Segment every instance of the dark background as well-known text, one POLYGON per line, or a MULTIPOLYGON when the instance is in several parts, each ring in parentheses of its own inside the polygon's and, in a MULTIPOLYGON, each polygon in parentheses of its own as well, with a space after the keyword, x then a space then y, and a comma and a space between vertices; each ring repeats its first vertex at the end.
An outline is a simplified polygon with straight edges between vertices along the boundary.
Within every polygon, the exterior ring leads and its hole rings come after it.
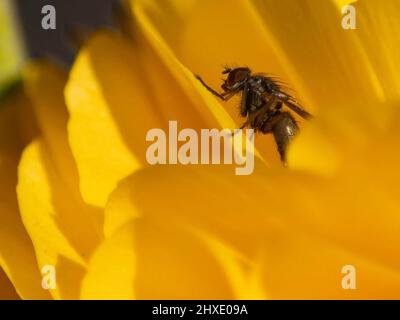
POLYGON ((67 35, 67 31, 83 26, 89 30, 93 30, 99 27, 104 26, 111 25, 113 8, 119 0, 15 0, 17 5, 17 9, 26 46, 31 57, 53 56, 69 64, 73 62, 74 52, 73 46, 67 35), (42 19, 44 16, 41 12, 44 5, 53 5, 56 9, 56 30, 42 30, 42 19))

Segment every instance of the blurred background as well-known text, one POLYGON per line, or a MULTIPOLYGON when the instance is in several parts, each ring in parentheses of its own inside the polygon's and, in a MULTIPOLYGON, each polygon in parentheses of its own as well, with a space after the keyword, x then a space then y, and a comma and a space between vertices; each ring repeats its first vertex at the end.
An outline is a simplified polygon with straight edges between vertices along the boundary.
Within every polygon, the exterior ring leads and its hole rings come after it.
POLYGON ((0 0, 0 95, 18 79, 18 71, 26 58, 31 57, 35 58, 45 56, 50 56, 62 61, 68 65, 72 63, 74 56, 74 49, 67 35, 67 31, 82 27, 89 31, 98 27, 111 25, 113 8, 119 0, 0 0), (56 10, 56 30, 43 30, 42 25, 42 20, 44 16, 41 9, 46 5, 53 5, 56 10))

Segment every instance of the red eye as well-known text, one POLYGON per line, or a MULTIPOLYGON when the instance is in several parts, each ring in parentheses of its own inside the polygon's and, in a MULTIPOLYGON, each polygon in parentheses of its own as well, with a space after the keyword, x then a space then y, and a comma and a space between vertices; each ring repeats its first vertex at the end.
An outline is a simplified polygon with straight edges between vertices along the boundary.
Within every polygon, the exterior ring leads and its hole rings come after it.
POLYGON ((245 68, 238 68, 233 70, 229 73, 229 75, 227 81, 228 85, 230 86, 234 86, 234 85, 243 81, 244 81, 249 74, 249 69, 245 68))

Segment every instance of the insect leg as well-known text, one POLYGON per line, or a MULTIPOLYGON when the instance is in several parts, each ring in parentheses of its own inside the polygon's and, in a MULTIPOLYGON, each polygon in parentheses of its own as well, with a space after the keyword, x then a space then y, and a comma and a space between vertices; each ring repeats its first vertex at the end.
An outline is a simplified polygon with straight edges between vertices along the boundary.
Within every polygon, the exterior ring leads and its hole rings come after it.
POLYGON ((244 117, 248 114, 248 110, 249 98, 248 100, 249 94, 249 87, 246 83, 243 89, 242 100, 241 99, 240 113, 242 117, 244 117))
POLYGON ((202 85, 211 93, 215 96, 224 101, 226 101, 230 99, 236 92, 233 94, 229 94, 227 97, 227 95, 223 93, 221 94, 216 91, 205 83, 203 79, 200 76, 196 75, 195 76, 197 80, 199 80, 202 85))
POLYGON ((268 100, 258 109, 248 115, 248 119, 243 125, 241 128, 243 128, 249 125, 256 131, 261 129, 262 125, 269 117, 271 112, 276 104, 277 101, 275 97, 271 96, 269 100, 268 100))

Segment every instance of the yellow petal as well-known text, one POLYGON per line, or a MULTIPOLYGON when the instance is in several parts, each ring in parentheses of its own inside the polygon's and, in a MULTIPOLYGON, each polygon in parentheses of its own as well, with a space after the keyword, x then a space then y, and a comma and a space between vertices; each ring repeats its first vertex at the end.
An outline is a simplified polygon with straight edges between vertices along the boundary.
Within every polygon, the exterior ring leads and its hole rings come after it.
POLYGON ((35 256, 34 249, 27 233, 22 223, 18 208, 15 189, 17 182, 16 176, 18 159, 6 156, 0 152, 0 173, 1 177, 0 188, 1 193, 0 210, 1 214, 0 237, 0 263, 22 298, 29 299, 45 299, 51 297, 41 288, 41 279, 35 256))
MULTIPOLYGON (((184 5, 179 1, 170 0, 166 1, 141 0, 136 2, 137 9, 157 31, 167 47, 171 50, 178 60, 190 70, 200 75, 215 88, 219 89, 221 82, 220 78, 223 66, 227 64, 248 65, 256 71, 274 73, 280 76, 285 76, 274 52, 267 47, 264 32, 249 6, 247 1, 243 0, 233 1, 222 1, 200 0, 186 1, 184 5)), ((237 108, 230 105, 227 109, 234 119, 242 121, 238 117, 237 108)))
POLYGON ((369 63, 368 67, 373 70, 377 84, 382 88, 384 101, 398 101, 400 98, 400 77, 396 69, 400 61, 400 57, 396 54, 399 49, 399 38, 396 32, 400 25, 397 13, 400 9, 400 3, 395 0, 373 1, 359 0, 354 4, 357 14, 357 28, 356 33, 364 51, 369 63))
MULTIPOLYGON (((304 293, 304 297, 347 297, 347 293, 342 291, 340 284, 341 275, 339 266, 354 264, 360 267, 363 285, 355 296, 372 298, 392 296, 399 288, 399 220, 397 216, 399 204, 396 200, 393 183, 388 183, 390 172, 382 176, 383 168, 371 165, 352 171, 356 175, 346 178, 349 168, 354 168, 354 163, 348 167, 340 166, 334 177, 327 178, 284 170, 274 173, 264 169, 262 163, 256 163, 255 173, 248 177, 236 177, 230 167, 214 167, 188 168, 176 167, 147 169, 137 173, 121 186, 129 189, 123 191, 125 204, 119 207, 128 210, 122 222, 127 221, 130 213, 133 220, 137 215, 172 225, 177 222, 212 234, 229 247, 241 252, 257 266, 261 255, 268 254, 262 274, 269 279, 282 270, 277 279, 284 277, 286 273, 298 274, 299 280, 286 297, 300 297, 300 285, 305 286, 304 278, 308 271, 314 282, 304 293), (281 254, 293 257, 293 267, 284 269, 279 262, 281 254), (285 251, 273 250, 275 241, 287 242, 292 243, 285 251), (391 284, 386 295, 375 278, 382 278, 386 285, 391 284), (314 271, 319 262, 323 271, 314 271), (372 168, 378 171, 372 175, 368 175, 372 168), (309 243, 314 243, 316 250, 310 249, 309 243), (368 194, 368 199, 364 199, 363 193, 368 194), (174 184, 169 183, 173 178, 174 184)), ((264 287, 269 297, 284 297, 283 287, 267 281, 264 287)), ((399 160, 397 156, 389 163, 392 167, 399 160)), ((352 161, 357 161, 356 154, 350 154, 352 161)), ((111 218, 111 213, 106 212, 106 221, 111 218)), ((371 163, 376 163, 376 159, 371 159, 371 163)))
MULTIPOLYGON (((79 180, 78 173, 68 140, 67 129, 67 124, 69 117, 63 96, 64 87, 67 81, 67 77, 66 72, 56 65, 44 60, 30 63, 23 71, 24 85, 32 102, 35 115, 42 135, 58 173, 67 187, 76 199, 80 199, 79 180)), ((102 229, 103 215, 102 211, 88 206, 86 210, 90 220, 94 220, 90 224, 100 230, 102 229), (92 225, 94 221, 97 226, 92 225)))
POLYGON ((70 148, 68 144, 67 129, 68 114, 65 105, 63 97, 63 91, 67 78, 66 72, 56 65, 44 60, 29 63, 23 70, 23 76, 24 86, 31 101, 40 130, 55 160, 56 165, 64 181, 72 187, 76 184, 78 178, 74 162, 70 148))
MULTIPOLYGON (((253 265, 242 256, 223 242, 201 230, 194 230, 195 234, 203 240, 207 245, 209 252, 218 260, 225 272, 236 298, 243 299, 261 299, 265 298, 265 293, 260 285, 260 280, 257 276, 257 266, 253 265), (243 264, 248 267, 243 269, 243 264)), ((118 231, 120 227, 139 217, 139 212, 135 206, 133 192, 133 178, 128 178, 120 184, 111 196, 108 204, 106 208, 105 219, 105 234, 108 238, 113 237, 118 231)), ((114 257, 103 257, 104 260, 116 261, 114 257)), ((164 222, 169 227, 169 219, 165 219, 164 222)), ((129 256, 125 252, 124 257, 129 256)), ((93 281, 99 281, 94 279, 93 281)))
POLYGON ((354 250, 375 260, 395 270, 400 267, 400 263, 398 250, 400 221, 398 217, 399 205, 397 194, 398 187, 396 182, 399 178, 396 169, 400 156, 396 148, 398 141, 397 123, 399 118, 398 114, 393 117, 392 123, 382 130, 373 125, 373 121, 367 122, 357 121, 351 127, 346 121, 330 117, 331 122, 330 126, 326 121, 314 122, 294 143, 289 155, 289 161, 292 167, 306 171, 320 173, 320 166, 316 163, 322 157, 318 154, 325 151, 317 148, 320 144, 315 142, 315 137, 322 138, 324 144, 332 152, 324 158, 326 162, 324 166, 334 170, 325 171, 327 178, 320 181, 315 186, 312 182, 302 186, 301 192, 293 190, 293 194, 298 193, 292 206, 301 207, 307 206, 307 210, 297 217, 297 211, 281 213, 281 217, 302 225, 305 224, 315 232, 330 236, 337 242, 350 247, 354 250), (315 155, 315 161, 309 157, 303 155, 312 151, 315 155), (338 209, 338 203, 343 209, 338 209))
POLYGON ((29 147, 25 153, 21 162, 19 180, 19 201, 24 222, 35 246, 40 268, 48 264, 57 265, 57 279, 61 288, 52 293, 56 298, 76 296, 79 285, 79 280, 83 273, 85 262, 102 238, 102 225, 103 215, 101 211, 84 203, 80 194, 78 175, 67 138, 67 127, 68 115, 63 99, 63 91, 66 80, 66 74, 54 65, 44 61, 40 61, 29 65, 24 71, 24 84, 33 103, 35 113, 43 138, 29 147), (48 237, 53 237, 60 240, 51 250, 47 245, 48 237), (75 272, 71 273, 76 281, 70 281, 72 276, 65 272, 70 268, 75 272), (35 199, 42 199, 42 206, 35 206, 35 199), (45 238, 40 234, 49 233, 45 238), (49 86, 52 90, 47 94, 43 93, 49 91, 49 86), (31 171, 36 172, 34 178, 31 171), (37 225, 38 220, 41 224, 37 225))
POLYGON ((266 290, 270 295, 272 299, 398 299, 400 284, 400 272, 390 269, 344 248, 324 241, 320 238, 311 237, 292 229, 268 234, 268 239, 265 243, 263 257, 263 283, 266 290), (353 266, 355 271, 355 290, 343 289, 342 282, 346 274, 342 268, 346 266, 353 266))
MULTIPOLYGON (((254 232, 254 221, 242 213, 252 210, 252 214, 266 222, 269 218, 264 213, 264 209, 261 205, 254 212, 255 203, 249 207, 249 197, 246 190, 257 189, 260 183, 259 175, 243 176, 235 176, 235 167, 230 165, 218 165, 184 167, 178 166, 157 166, 139 171, 122 183, 115 193, 115 197, 111 197, 110 202, 105 214, 106 234, 110 235, 125 222, 138 216, 156 216, 158 219, 172 221, 176 219, 194 219, 191 223, 199 224, 207 230, 218 228, 231 229, 230 238, 237 243, 247 244, 246 238, 239 240, 235 233, 236 231, 245 232, 254 232), (127 211, 122 215, 116 215, 114 208, 123 208, 127 211)), ((255 170, 265 172, 265 167, 262 162, 258 160, 255 165, 255 170)), ((254 190, 254 198, 262 191, 254 190)), ((260 225, 258 230, 263 230, 264 225, 260 225)))
MULTIPOLYGON (((151 1, 133 1, 132 8, 136 19, 134 27, 135 36, 138 36, 137 29, 141 30, 145 37, 143 62, 147 66, 146 71, 151 77, 156 97, 163 97, 159 104, 166 108, 162 110, 165 119, 177 119, 182 126, 196 129, 205 128, 238 128, 244 120, 238 118, 237 106, 224 108, 199 82, 193 75, 193 73, 201 74, 207 82, 219 76, 223 65, 228 62, 219 54, 229 52, 220 47, 221 37, 224 32, 221 20, 205 15, 216 10, 225 10, 227 5, 231 14, 229 20, 233 26, 238 19, 238 15, 246 9, 246 3, 238 2, 193 1, 184 5, 172 2, 170 6, 165 2, 155 3, 151 1), (199 30, 205 27, 212 31, 206 39, 200 34, 199 30), (202 58, 206 59, 200 64, 191 63, 190 59, 198 60, 202 58), (173 99, 171 92, 180 91, 180 95, 173 99), (161 68, 166 75, 161 78, 158 72, 161 68), (213 38, 218 46, 209 45, 213 38), (162 67, 156 70, 154 65, 161 63, 162 67), (195 113, 187 106, 194 105, 195 113), (177 10, 181 19, 176 19, 177 10), (204 21, 208 21, 207 27, 204 25, 204 21), (180 50, 181 42, 184 49, 180 50), (210 58, 214 63, 209 63, 210 58), (185 21, 177 24, 177 21, 185 21), (217 65, 217 69, 211 68, 217 65), (226 4, 221 7, 222 2, 226 4)), ((271 163, 280 164, 277 153, 270 151, 276 149, 271 136, 256 142, 256 154, 262 149, 262 157, 271 163)), ((257 39, 259 34, 253 32, 252 15, 248 19, 250 32, 245 31, 246 39, 254 35, 257 39)), ((251 49, 247 52, 257 53, 258 58, 262 56, 259 51, 251 49)), ((229 51, 233 54, 245 52, 237 49, 229 51)), ((265 61, 276 61, 267 54, 265 61)), ((241 18, 246 19, 246 13, 244 13, 241 18)), ((230 46, 234 43, 227 40, 230 46)), ((215 85, 212 80, 210 84, 215 85)), ((244 60, 243 64, 247 64, 244 60)))
POLYGON ((82 49, 73 67, 65 92, 66 100, 71 117, 69 124, 69 136, 72 150, 77 163, 80 179, 80 189, 86 202, 100 207, 104 206, 109 194, 115 187, 118 181, 142 166, 145 160, 145 138, 148 128, 159 127, 159 118, 152 106, 151 98, 146 93, 147 89, 141 77, 140 64, 136 52, 122 37, 110 32, 101 32, 94 35, 82 49))
POLYGON ((81 299, 135 299, 134 288, 135 266, 134 239, 134 235, 130 227, 115 234, 115 236, 104 241, 95 252, 90 262, 87 273, 83 281, 81 291, 81 299))
MULTIPOLYGON (((264 289, 261 281, 262 273, 261 269, 262 265, 252 261, 239 252, 234 248, 225 243, 224 241, 208 233, 201 230, 194 230, 195 233, 207 244, 208 248, 223 268, 224 274, 233 290, 235 299, 251 299, 264 300, 270 298, 264 289)), ((213 286, 210 282, 209 286, 213 286)))
POLYGON ((232 127, 234 123, 220 104, 215 101, 198 82, 191 71, 186 68, 177 58, 164 40, 159 32, 150 21, 143 7, 138 3, 133 2, 132 6, 133 14, 135 18, 133 28, 139 29, 141 33, 135 34, 138 38, 139 43, 142 47, 142 58, 146 72, 152 84, 152 91, 159 106, 158 110, 162 113, 164 120, 176 119, 182 126, 197 129, 208 127, 232 127))
POLYGON ((109 237, 122 226, 132 220, 136 218, 140 215, 137 211, 132 201, 131 186, 132 182, 130 177, 121 182, 111 195, 105 209, 104 222, 104 231, 105 237, 109 237))
MULTIPOLYGON (((396 1, 380 1, 375 4, 367 1, 351 1, 356 7, 358 30, 343 30, 342 25, 343 13, 337 10, 338 6, 350 3, 350 1, 324 1, 309 0, 299 3, 288 1, 230 1, 191 1, 183 6, 173 1, 165 1, 161 4, 151 0, 136 1, 137 9, 160 35, 178 58, 193 71, 199 72, 209 78, 213 86, 218 87, 219 83, 215 76, 222 63, 217 60, 227 60, 226 56, 245 57, 251 62, 244 63, 251 66, 253 62, 269 71, 278 72, 299 94, 308 109, 312 111, 324 108, 337 109, 344 113, 354 105, 362 106, 365 113, 377 118, 382 117, 382 112, 377 106, 380 102, 398 99, 398 78, 394 71, 398 63, 395 56, 397 40, 392 34, 397 22, 393 14, 398 11, 396 1), (259 64, 260 57, 265 58, 264 65, 259 64), (223 19, 217 14, 224 12, 223 19), (264 49, 268 54, 260 53, 264 49), (230 6, 228 10, 223 6, 230 6)), ((268 161, 273 147, 271 137, 264 137, 257 141, 257 146, 268 161)))
POLYGON ((342 8, 348 5, 353 4, 358 0, 333 0, 334 4, 336 4, 339 9, 342 10, 342 8))
POLYGON ((354 104, 361 105, 366 102, 374 103, 383 98, 383 89, 381 84, 377 81, 377 77, 373 70, 361 44, 357 39, 357 35, 351 30, 343 30, 342 25, 342 13, 335 9, 335 4, 330 1, 321 1, 309 0, 301 2, 283 1, 265 1, 253 0, 254 7, 262 18, 266 31, 273 36, 273 42, 269 45, 278 47, 282 53, 279 57, 286 62, 285 64, 290 70, 290 75, 295 86, 302 95, 306 104, 310 110, 317 110, 323 108, 338 108, 350 101, 354 104))
POLYGON ((79 284, 85 270, 86 261, 99 240, 99 236, 96 232, 88 207, 70 191, 60 176, 50 155, 50 151, 43 140, 37 140, 25 149, 19 167, 19 178, 17 190, 19 205, 23 221, 34 245, 40 270, 47 265, 52 265, 56 267, 57 275, 57 289, 51 292, 55 298, 76 298, 79 291, 79 284))
POLYGON ((34 127, 31 115, 28 111, 30 106, 29 101, 20 89, 4 101, 0 107, 0 213, 0 264, 15 288, 21 298, 28 299, 47 299, 51 296, 41 288, 41 279, 37 264, 33 246, 25 229, 21 220, 18 207, 16 191, 17 179, 17 167, 20 153, 25 142, 31 138, 31 132, 27 129, 34 127), (20 124, 19 119, 25 120, 20 124))
POLYGON ((155 223, 146 219, 141 219, 122 227, 99 248, 90 263, 89 270, 83 283, 82 294, 82 299, 197 299, 232 298, 233 294, 226 277, 216 258, 212 255, 203 241, 184 228, 174 225, 155 223))
MULTIPOLYGON (((211 194, 228 192, 228 190, 234 192, 229 197, 241 198, 239 190, 234 191, 220 176, 225 175, 234 177, 234 166, 215 166, 185 167, 179 166, 157 166, 139 171, 121 183, 111 198, 105 213, 105 235, 110 236, 125 223, 139 216, 153 215, 166 220, 178 218, 190 211, 190 216, 197 217, 196 222, 208 224, 209 219, 221 221, 225 221, 230 225, 240 225, 243 229, 248 224, 240 212, 244 207, 235 207, 232 201, 220 201, 214 195, 212 203, 198 199, 206 199, 211 194), (210 204, 215 212, 221 212, 217 215, 209 215, 209 208, 210 204), (188 210, 186 205, 190 203, 194 204, 188 210), (154 192, 147 192, 154 186, 154 192), (237 211, 236 215, 232 210, 237 211), (165 209, 160 211, 161 207, 165 209)), ((247 181, 247 178, 237 177, 242 181, 247 181)))
POLYGON ((15 290, 15 289, 10 281, 7 276, 1 268, 0 269, 0 300, 19 300, 20 298, 15 290))
POLYGON ((195 86, 199 86, 197 80, 172 57, 167 53, 160 54, 152 46, 162 46, 152 31, 148 29, 144 21, 144 30, 149 33, 151 47, 144 39, 136 45, 136 52, 123 37, 110 33, 98 33, 82 51, 73 69, 66 90, 66 98, 71 116, 69 127, 71 145, 78 167, 81 180, 81 190, 86 201, 92 204, 103 206, 117 182, 135 170, 147 164, 145 157, 147 145, 145 137, 148 130, 154 128, 168 129, 168 120, 177 120, 181 129, 187 127, 197 129, 208 127, 203 120, 211 121, 217 125, 215 118, 226 123, 225 116, 220 107, 211 112, 204 103, 204 99, 213 100, 204 93, 202 98, 198 96, 195 86), (103 47, 111 48, 104 52, 103 47))

